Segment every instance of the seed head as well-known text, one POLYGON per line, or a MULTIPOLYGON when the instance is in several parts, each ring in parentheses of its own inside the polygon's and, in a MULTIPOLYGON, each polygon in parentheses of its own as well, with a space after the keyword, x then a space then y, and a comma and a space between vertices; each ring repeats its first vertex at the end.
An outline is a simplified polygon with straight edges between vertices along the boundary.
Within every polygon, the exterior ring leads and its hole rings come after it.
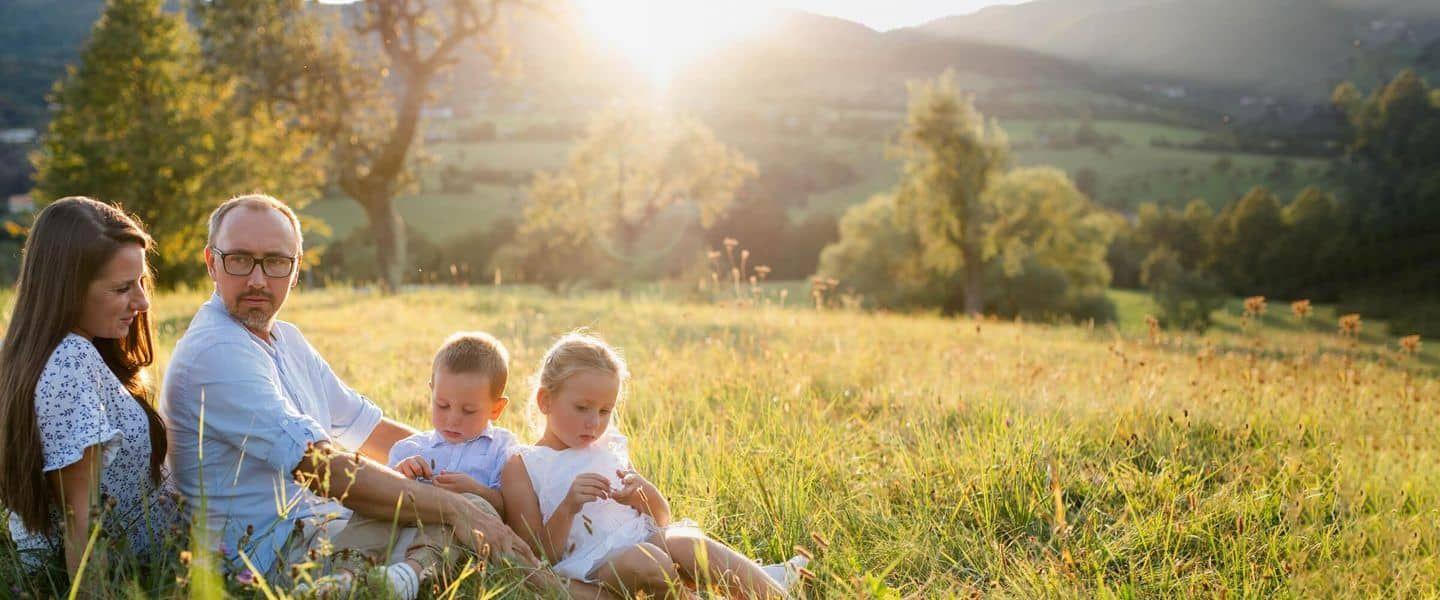
POLYGON ((1264 296, 1247 297, 1244 301, 1244 310, 1247 317, 1258 318, 1264 314, 1266 307, 1266 300, 1264 296))
POLYGON ((1352 337, 1357 337, 1361 329, 1361 316, 1357 313, 1352 313, 1344 315, 1339 318, 1339 330, 1342 335, 1352 337))
POLYGON ((1303 320, 1309 317, 1312 311, 1310 300, 1298 300, 1291 303, 1291 309, 1293 314, 1298 318, 1303 320))

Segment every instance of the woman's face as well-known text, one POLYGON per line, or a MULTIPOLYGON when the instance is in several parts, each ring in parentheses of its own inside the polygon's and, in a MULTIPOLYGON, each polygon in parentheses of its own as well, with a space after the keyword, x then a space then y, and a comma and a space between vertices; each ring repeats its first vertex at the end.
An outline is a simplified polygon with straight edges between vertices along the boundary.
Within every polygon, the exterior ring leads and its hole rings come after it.
POLYGON ((150 306, 148 292, 144 287, 143 282, 146 267, 144 250, 139 244, 125 244, 120 247, 89 284, 79 322, 74 329, 76 333, 92 340, 97 338, 122 339, 128 335, 131 325, 140 313, 147 311, 150 306))

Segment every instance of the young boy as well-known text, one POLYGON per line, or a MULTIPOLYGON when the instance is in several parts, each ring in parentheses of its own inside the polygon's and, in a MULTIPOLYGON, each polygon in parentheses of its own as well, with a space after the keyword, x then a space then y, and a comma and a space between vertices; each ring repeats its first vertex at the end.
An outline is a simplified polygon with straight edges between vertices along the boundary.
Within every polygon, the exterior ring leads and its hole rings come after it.
MULTIPOLYGON (((504 393, 508 375, 508 350, 493 336, 480 332, 461 332, 448 337, 432 361, 430 406, 432 430, 413 435, 394 444, 389 455, 388 466, 405 475, 466 496, 477 505, 503 515, 503 501, 498 490, 501 469, 518 442, 514 434, 492 424, 509 402, 504 393)), ((332 541, 337 556, 349 556, 372 562, 385 562, 389 548, 404 548, 405 560, 385 566, 383 575, 393 596, 409 600, 417 596, 420 580, 446 564, 445 548, 450 545, 450 533, 442 527, 394 529, 390 520, 377 520, 356 515, 332 541)), ((330 595, 347 591, 354 583, 354 573, 343 568, 315 582, 314 592, 330 595)), ((309 586, 300 586, 295 592, 306 593, 309 586)))

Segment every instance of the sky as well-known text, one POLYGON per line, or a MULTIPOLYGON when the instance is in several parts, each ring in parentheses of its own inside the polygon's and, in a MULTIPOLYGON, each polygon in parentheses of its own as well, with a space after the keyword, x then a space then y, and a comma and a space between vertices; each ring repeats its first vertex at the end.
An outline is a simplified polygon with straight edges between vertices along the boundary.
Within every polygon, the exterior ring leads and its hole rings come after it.
POLYGON ((1027 0, 770 0, 752 0, 750 4, 762 4, 834 16, 861 23, 881 31, 920 24, 941 17, 970 13, 991 5, 1018 4, 1027 0))

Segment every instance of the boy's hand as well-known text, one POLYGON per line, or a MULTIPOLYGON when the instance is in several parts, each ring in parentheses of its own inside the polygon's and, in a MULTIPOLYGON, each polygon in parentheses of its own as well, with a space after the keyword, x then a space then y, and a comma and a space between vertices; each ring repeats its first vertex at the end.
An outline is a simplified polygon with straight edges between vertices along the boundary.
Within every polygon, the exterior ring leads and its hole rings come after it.
POLYGON ((396 464, 395 470, 408 478, 416 480, 421 479, 432 480, 434 476, 429 459, 419 455, 415 455, 405 459, 396 464))
POLYGON ((447 471, 435 474, 432 481, 436 486, 456 493, 468 493, 479 494, 481 490, 487 487, 465 473, 447 471))

